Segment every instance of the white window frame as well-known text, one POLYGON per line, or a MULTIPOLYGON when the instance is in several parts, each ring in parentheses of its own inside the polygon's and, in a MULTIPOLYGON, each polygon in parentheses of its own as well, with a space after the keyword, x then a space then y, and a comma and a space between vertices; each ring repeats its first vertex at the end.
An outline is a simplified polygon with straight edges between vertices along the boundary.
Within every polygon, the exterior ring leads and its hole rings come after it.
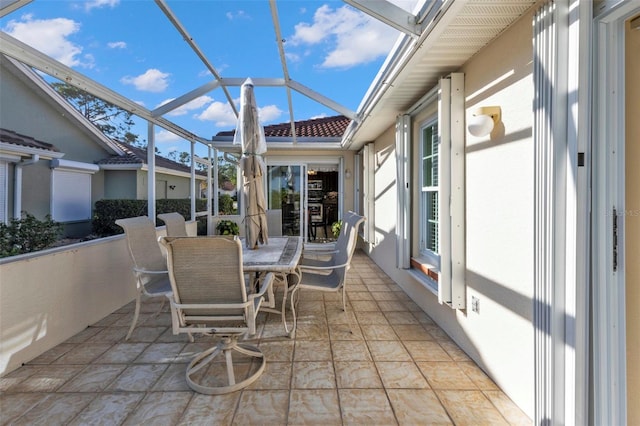
MULTIPOLYGON (((455 309, 466 309, 465 257, 465 174, 464 73, 454 73, 440 80, 439 88, 428 93, 406 112, 413 117, 438 102, 438 115, 436 120, 434 115, 419 125, 421 139, 422 131, 426 126, 437 122, 439 143, 438 173, 439 191, 438 215, 439 221, 439 245, 438 254, 421 251, 414 253, 415 260, 421 263, 423 267, 437 275, 437 281, 421 272, 411 271, 412 276, 419 277, 419 281, 437 294, 439 302, 455 309)), ((413 155, 420 158, 407 159, 406 153, 411 145, 411 131, 407 132, 406 118, 399 117, 396 127, 396 158, 398 165, 398 204, 403 203, 411 192, 407 162, 419 168, 420 186, 422 182, 422 170, 421 147, 413 150, 413 155)), ((406 238, 417 232, 406 232, 409 226, 422 235, 421 224, 426 223, 422 207, 420 205, 418 217, 412 220, 409 212, 398 210, 398 228, 406 237, 396 234, 398 254, 397 266, 401 268, 409 262, 407 245, 406 238)), ((421 140, 414 143, 423 144, 421 140)))
POLYGON ((51 160, 52 173, 51 182, 51 203, 50 208, 52 219, 59 222, 73 222, 90 220, 92 215, 92 206, 91 175, 95 174, 100 168, 94 164, 58 159, 51 160), (72 212, 67 211, 65 206, 69 201, 74 202, 75 208, 72 212), (74 182, 74 188, 70 191, 68 187, 61 186, 64 182, 69 182, 70 180, 74 182), (60 193, 65 194, 64 201, 61 203, 60 193))
MULTIPOLYGON (((419 168, 420 195, 419 206, 419 221, 418 225, 419 245, 419 253, 424 258, 439 271, 441 270, 441 257, 440 253, 441 247, 439 242, 441 234, 439 216, 439 207, 438 211, 436 235, 436 244, 435 251, 428 247, 428 240, 431 236, 429 230, 429 212, 430 208, 427 205, 428 193, 435 193, 438 197, 438 207, 440 203, 440 194, 441 190, 440 183, 439 158, 440 160, 438 129, 439 128, 437 116, 432 116, 425 122, 420 127, 419 158, 418 162, 419 168), (430 128, 436 133, 431 135, 431 142, 435 147, 435 155, 432 150, 430 157, 432 160, 432 173, 435 165, 436 174, 435 179, 437 181, 435 185, 425 186, 425 165, 426 155, 424 151, 425 143, 424 137, 426 132, 430 128), (436 144, 432 143, 436 137, 436 144)), ((446 180, 443 184, 449 184, 446 180)))
POLYGON ((9 166, 7 161, 0 159, 0 223, 7 223, 8 219, 8 172, 9 166))

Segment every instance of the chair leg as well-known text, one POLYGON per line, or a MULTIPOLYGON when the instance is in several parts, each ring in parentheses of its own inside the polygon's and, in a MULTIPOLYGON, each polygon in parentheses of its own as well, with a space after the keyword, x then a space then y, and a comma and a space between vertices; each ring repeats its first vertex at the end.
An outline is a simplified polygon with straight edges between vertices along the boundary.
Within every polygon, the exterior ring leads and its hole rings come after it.
POLYGON ((342 294, 343 310, 346 316, 347 316, 347 320, 351 334, 353 334, 353 325, 351 321, 351 319, 347 311, 346 306, 346 300, 347 296, 346 291, 346 286, 343 285, 342 290, 342 294))
POLYGON ((125 341, 129 339, 136 325, 139 316, 141 301, 141 294, 139 290, 136 295, 136 302, 134 314, 134 317, 132 321, 131 325, 125 338, 125 341))
POLYGON ((264 371, 266 364, 266 360, 263 354, 256 346, 238 343, 237 337, 225 337, 215 346, 197 355, 189 364, 186 371, 186 380, 189 387, 193 390, 199 393, 211 395, 223 394, 233 392, 244 388, 257 380, 264 371), (209 365, 219 354, 223 354, 226 362, 228 386, 208 386, 197 383, 193 380, 191 376, 209 365), (254 357, 260 360, 260 364, 256 372, 255 372, 240 382, 236 382, 233 366, 232 351, 235 351, 250 356, 254 357))

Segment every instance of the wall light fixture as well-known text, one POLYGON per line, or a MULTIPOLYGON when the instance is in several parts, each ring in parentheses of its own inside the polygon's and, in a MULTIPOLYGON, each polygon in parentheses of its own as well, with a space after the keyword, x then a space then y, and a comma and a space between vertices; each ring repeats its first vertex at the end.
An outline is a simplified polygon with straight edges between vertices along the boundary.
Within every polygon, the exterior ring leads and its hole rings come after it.
POLYGON ((495 125, 501 121, 501 108, 498 106, 489 106, 485 107, 481 107, 472 112, 472 116, 469 120, 467 126, 468 130, 473 136, 480 137, 484 137, 490 134, 494 128, 495 125))

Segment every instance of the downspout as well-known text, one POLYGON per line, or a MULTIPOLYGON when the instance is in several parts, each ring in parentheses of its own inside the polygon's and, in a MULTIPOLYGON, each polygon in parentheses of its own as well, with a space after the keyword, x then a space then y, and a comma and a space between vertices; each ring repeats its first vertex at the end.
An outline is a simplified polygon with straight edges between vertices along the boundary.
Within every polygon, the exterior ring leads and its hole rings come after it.
POLYGON ((40 158, 38 154, 34 154, 31 159, 24 161, 17 162, 15 166, 14 177, 14 211, 13 216, 16 220, 21 218, 22 208, 21 204, 22 198, 22 169, 23 167, 32 165, 38 162, 40 158))

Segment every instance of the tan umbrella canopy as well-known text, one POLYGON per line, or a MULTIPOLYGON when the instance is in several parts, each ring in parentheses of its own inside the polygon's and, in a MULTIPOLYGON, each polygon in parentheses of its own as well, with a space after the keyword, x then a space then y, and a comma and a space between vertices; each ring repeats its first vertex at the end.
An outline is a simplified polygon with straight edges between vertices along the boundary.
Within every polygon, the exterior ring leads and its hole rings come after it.
POLYGON ((246 244, 249 249, 258 248, 258 243, 268 244, 268 234, 266 213, 267 205, 263 187, 263 178, 266 168, 261 155, 267 150, 267 146, 263 128, 259 121, 259 116, 255 99, 252 80, 248 78, 241 87, 241 102, 236 131, 234 137, 234 144, 240 144, 242 148, 242 156, 240 162, 243 178, 243 188, 245 212, 244 224, 245 228, 246 244))

